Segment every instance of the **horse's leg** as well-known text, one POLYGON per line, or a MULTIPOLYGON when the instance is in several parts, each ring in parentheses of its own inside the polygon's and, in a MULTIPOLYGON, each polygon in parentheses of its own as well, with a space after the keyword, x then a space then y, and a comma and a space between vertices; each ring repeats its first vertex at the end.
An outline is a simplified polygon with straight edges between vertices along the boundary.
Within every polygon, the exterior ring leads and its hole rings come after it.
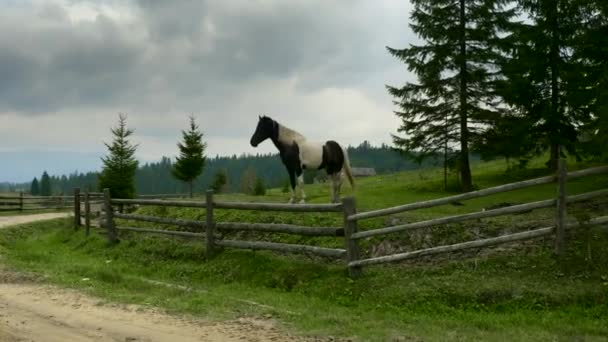
POLYGON ((336 174, 332 174, 330 175, 329 175, 331 179, 331 199, 332 203, 336 203, 337 201, 337 190, 338 192, 337 185, 336 174))
POLYGON ((290 181, 291 187, 291 196, 289 201, 287 202, 290 204, 294 203, 295 201, 295 193, 296 183, 295 172, 291 170, 289 170, 290 181))
POLYGON ((298 189, 299 187, 300 193, 300 198, 301 198, 299 203, 302 204, 304 204, 306 200, 306 196, 303 187, 304 183, 303 174, 300 174, 297 179, 298 189))
POLYGON ((337 181, 336 189, 336 193, 335 198, 336 198, 336 202, 339 202, 340 200, 340 196, 341 188, 342 182, 343 184, 342 172, 338 172, 336 175, 337 181))

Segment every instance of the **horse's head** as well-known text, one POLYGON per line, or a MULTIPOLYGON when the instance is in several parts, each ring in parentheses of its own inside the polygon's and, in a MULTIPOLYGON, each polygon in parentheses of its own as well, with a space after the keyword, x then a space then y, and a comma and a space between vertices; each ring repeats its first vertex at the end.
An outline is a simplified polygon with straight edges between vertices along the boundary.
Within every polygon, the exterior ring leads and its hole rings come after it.
POLYGON ((272 119, 268 117, 264 116, 260 116, 256 129, 250 141, 251 146, 256 147, 262 142, 268 138, 272 136, 275 126, 277 123, 272 119))

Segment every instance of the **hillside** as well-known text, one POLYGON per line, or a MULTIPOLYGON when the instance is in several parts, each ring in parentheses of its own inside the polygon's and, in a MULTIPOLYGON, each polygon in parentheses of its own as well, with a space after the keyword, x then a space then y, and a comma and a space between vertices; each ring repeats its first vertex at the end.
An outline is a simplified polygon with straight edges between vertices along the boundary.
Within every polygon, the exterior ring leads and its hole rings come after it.
MULTIPOLYGON (((50 224, 35 224, 0 233, 0 245, 7 263, 15 267, 45 275, 47 280, 114 301, 159 306, 172 312, 185 313, 212 319, 223 319, 247 316, 271 318, 280 321, 284 328, 306 335, 327 336, 364 341, 453 340, 503 341, 508 340, 576 340, 603 341, 608 335, 608 253, 604 247, 608 242, 606 229, 577 230, 571 234, 566 256, 560 260, 552 255, 552 238, 543 239, 390 265, 365 268, 363 277, 354 281, 348 278, 342 264, 305 256, 278 255, 274 253, 225 250, 209 261, 204 256, 204 243, 124 233, 119 244, 109 247, 103 235, 94 234, 86 240, 82 231, 74 232, 68 221, 50 224)), ((374 255, 533 228, 552 222, 554 210, 541 210, 519 215, 449 225, 407 234, 397 234, 382 241, 371 239, 364 242, 364 253, 374 255)), ((440 170, 428 169, 360 179, 356 195, 360 211, 444 196, 440 170)), ((470 201, 391 217, 389 221, 412 221, 443 215, 476 211, 496 205, 512 204, 549 198, 555 196, 555 184, 549 184, 470 201)), ((216 221, 301 223, 311 225, 340 225, 341 215, 323 214, 296 215, 225 210, 216 210, 216 221)), ((505 173, 504 162, 478 163, 474 165, 475 184, 481 188, 546 174, 540 159, 534 161, 529 170, 505 173)), ((608 187, 608 176, 580 178, 568 183, 569 195, 608 187)), ((569 207, 570 220, 575 220, 579 214, 608 214, 608 197, 569 207)), ((240 234, 240 238, 262 238, 319 245, 340 245, 343 241, 332 238, 304 238, 240 234)), ((175 217, 202 218, 205 211, 194 209, 165 209, 146 207, 138 212, 175 217)), ((223 200, 284 202, 287 197, 280 189, 272 189, 265 198, 240 195, 220 195, 223 200)), ((318 184, 306 188, 313 203, 328 202, 328 184, 318 184)), ((386 224, 383 220, 368 220, 361 229, 369 229, 386 224)), ((573 163, 569 169, 580 169, 591 165, 573 163)))

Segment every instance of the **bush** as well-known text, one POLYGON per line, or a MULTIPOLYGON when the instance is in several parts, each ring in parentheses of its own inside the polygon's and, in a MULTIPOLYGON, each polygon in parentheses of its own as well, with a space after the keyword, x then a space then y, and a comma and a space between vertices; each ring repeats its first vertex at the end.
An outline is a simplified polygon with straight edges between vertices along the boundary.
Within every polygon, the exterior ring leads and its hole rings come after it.
POLYGON ((257 178, 256 182, 255 183, 253 194, 257 196, 262 196, 266 194, 266 189, 263 181, 261 178, 257 178))

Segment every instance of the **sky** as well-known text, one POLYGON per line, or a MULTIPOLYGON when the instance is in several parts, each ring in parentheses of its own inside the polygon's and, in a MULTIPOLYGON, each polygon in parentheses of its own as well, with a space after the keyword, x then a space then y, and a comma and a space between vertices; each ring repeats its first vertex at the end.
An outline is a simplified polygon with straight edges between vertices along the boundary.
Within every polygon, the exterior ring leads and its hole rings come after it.
POLYGON ((127 126, 136 129, 131 141, 138 145, 136 156, 140 162, 151 162, 177 155, 177 143, 188 124, 188 116, 193 114, 204 134, 208 156, 276 152, 269 141, 255 148, 248 145, 259 115, 266 115, 314 140, 323 141, 331 139, 346 145, 356 145, 366 139, 373 144, 389 143, 399 124, 391 97, 384 85, 400 85, 413 80, 405 65, 387 52, 385 46, 404 48, 417 39, 408 26, 411 4, 406 0, 203 0, 197 1, 175 0, 0 0, 0 181, 20 182, 29 180, 46 170, 51 174, 94 171, 101 167, 100 157, 107 153, 103 142, 111 142, 110 128, 116 125, 119 113, 127 113, 127 126))

